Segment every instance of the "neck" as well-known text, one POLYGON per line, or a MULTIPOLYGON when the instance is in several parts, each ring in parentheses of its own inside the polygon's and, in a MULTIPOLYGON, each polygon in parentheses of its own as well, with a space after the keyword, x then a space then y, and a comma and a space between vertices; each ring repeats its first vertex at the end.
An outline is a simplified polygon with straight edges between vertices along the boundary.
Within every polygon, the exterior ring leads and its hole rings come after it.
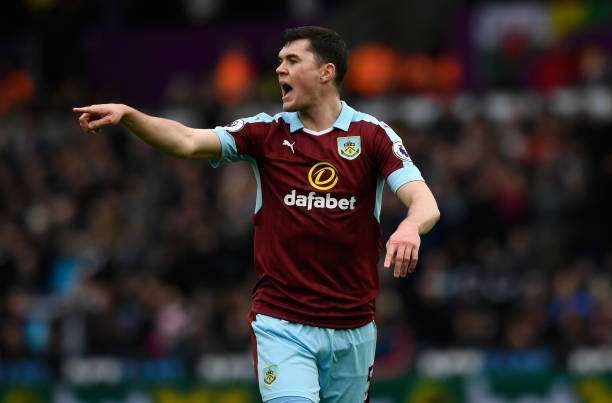
POLYGON ((338 117, 342 108, 339 95, 335 95, 323 100, 321 100, 314 105, 299 112, 299 116, 305 128, 315 131, 321 131, 331 127, 338 117))

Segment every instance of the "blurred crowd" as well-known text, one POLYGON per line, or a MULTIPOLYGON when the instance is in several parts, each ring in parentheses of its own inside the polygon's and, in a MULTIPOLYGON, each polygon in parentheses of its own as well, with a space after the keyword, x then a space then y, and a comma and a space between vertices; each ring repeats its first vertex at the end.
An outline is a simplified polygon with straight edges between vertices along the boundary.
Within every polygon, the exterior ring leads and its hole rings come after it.
MULTIPOLYGON (((584 47, 585 51, 564 71, 553 48, 534 86, 539 92, 509 91, 512 102, 489 91, 469 96, 459 90, 464 84, 453 60, 437 59, 445 94, 414 95, 415 85, 423 83, 423 74, 410 75, 409 95, 396 92, 391 81, 377 82, 370 98, 368 82, 382 66, 358 62, 357 84, 345 96, 352 106, 385 119, 398 133, 438 200, 443 219, 423 240, 417 273, 400 281, 380 267, 382 289, 376 305, 379 334, 377 374, 403 372, 422 348, 497 348, 515 351, 550 349, 562 366, 567 353, 579 346, 612 346, 612 257, 608 227, 610 223, 612 152, 609 133, 612 128, 610 56, 603 48, 584 47)), ((115 355, 139 357, 196 356, 212 352, 243 352, 250 347, 247 316, 254 279, 251 220, 255 202, 255 181, 249 164, 239 163, 213 170, 205 160, 177 160, 156 151, 117 125, 94 135, 81 134, 71 107, 120 98, 117 92, 104 99, 80 79, 62 79, 44 91, 35 92, 35 78, 24 74, 18 70, 0 70, 0 114, 0 359, 41 358, 48 359, 84 355, 115 355)), ((230 53, 227 71, 219 66, 215 83, 228 83, 219 89, 176 75, 166 86, 163 97, 145 110, 197 127, 212 127, 263 111, 274 114, 279 108, 274 80, 246 67, 240 54, 230 53), (235 96, 237 77, 252 86, 235 96), (276 95, 263 97, 255 88, 270 88, 276 95)), ((388 238, 407 211, 386 188, 381 213, 383 236, 388 238)), ((430 61, 411 59, 412 72, 429 71, 430 61)), ((379 47, 366 48, 375 58, 381 56, 379 47)))
MULTIPOLYGON (((178 160, 162 154, 117 126, 95 135, 80 134, 69 100, 49 108, 16 111, 3 117, 0 141, 0 277, 1 296, 0 353, 3 358, 100 354, 147 356, 245 350, 250 346, 246 318, 254 275, 251 240, 255 184, 249 165, 238 163, 214 170, 204 160, 178 160)), ((464 120, 446 110, 428 127, 412 127, 399 120, 390 123, 402 137, 414 161, 421 168, 440 205, 443 218, 433 232, 425 237, 417 274, 400 282, 381 268, 382 292, 378 302, 381 358, 406 363, 418 347, 477 347, 519 349, 550 347, 562 354, 575 346, 612 344, 612 261, 607 230, 609 191, 606 184, 612 171, 609 138, 610 124, 584 117, 564 118, 544 109, 532 116, 495 123, 478 113, 464 120)), ((382 207, 383 233, 389 236, 406 212, 387 188, 382 207)), ((213 125, 199 104, 186 104, 154 111, 165 116, 180 115, 204 127, 213 125)))

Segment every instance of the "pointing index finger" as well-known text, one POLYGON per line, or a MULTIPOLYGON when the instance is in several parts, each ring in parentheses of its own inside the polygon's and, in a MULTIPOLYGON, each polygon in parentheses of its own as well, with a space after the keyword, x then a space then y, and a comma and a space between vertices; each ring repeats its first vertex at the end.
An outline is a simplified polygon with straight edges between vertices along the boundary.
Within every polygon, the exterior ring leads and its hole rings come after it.
POLYGON ((90 107, 73 107, 73 112, 80 113, 92 112, 92 108, 90 107))

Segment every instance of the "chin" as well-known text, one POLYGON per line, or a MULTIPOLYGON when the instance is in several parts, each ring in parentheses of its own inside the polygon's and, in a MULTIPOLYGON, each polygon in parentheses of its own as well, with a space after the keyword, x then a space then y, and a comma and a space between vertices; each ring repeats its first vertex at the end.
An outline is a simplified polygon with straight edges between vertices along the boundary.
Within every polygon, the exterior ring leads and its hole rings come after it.
POLYGON ((282 110, 285 112, 295 112, 299 111, 299 109, 295 103, 282 103, 282 110))

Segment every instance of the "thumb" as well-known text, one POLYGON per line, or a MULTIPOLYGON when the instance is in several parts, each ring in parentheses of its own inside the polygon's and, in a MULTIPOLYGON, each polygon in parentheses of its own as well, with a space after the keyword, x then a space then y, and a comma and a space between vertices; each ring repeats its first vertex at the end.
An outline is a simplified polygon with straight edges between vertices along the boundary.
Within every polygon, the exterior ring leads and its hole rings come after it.
POLYGON ((109 115, 97 120, 93 121, 89 123, 89 129, 94 130, 106 125, 113 124, 113 120, 112 116, 109 115))

